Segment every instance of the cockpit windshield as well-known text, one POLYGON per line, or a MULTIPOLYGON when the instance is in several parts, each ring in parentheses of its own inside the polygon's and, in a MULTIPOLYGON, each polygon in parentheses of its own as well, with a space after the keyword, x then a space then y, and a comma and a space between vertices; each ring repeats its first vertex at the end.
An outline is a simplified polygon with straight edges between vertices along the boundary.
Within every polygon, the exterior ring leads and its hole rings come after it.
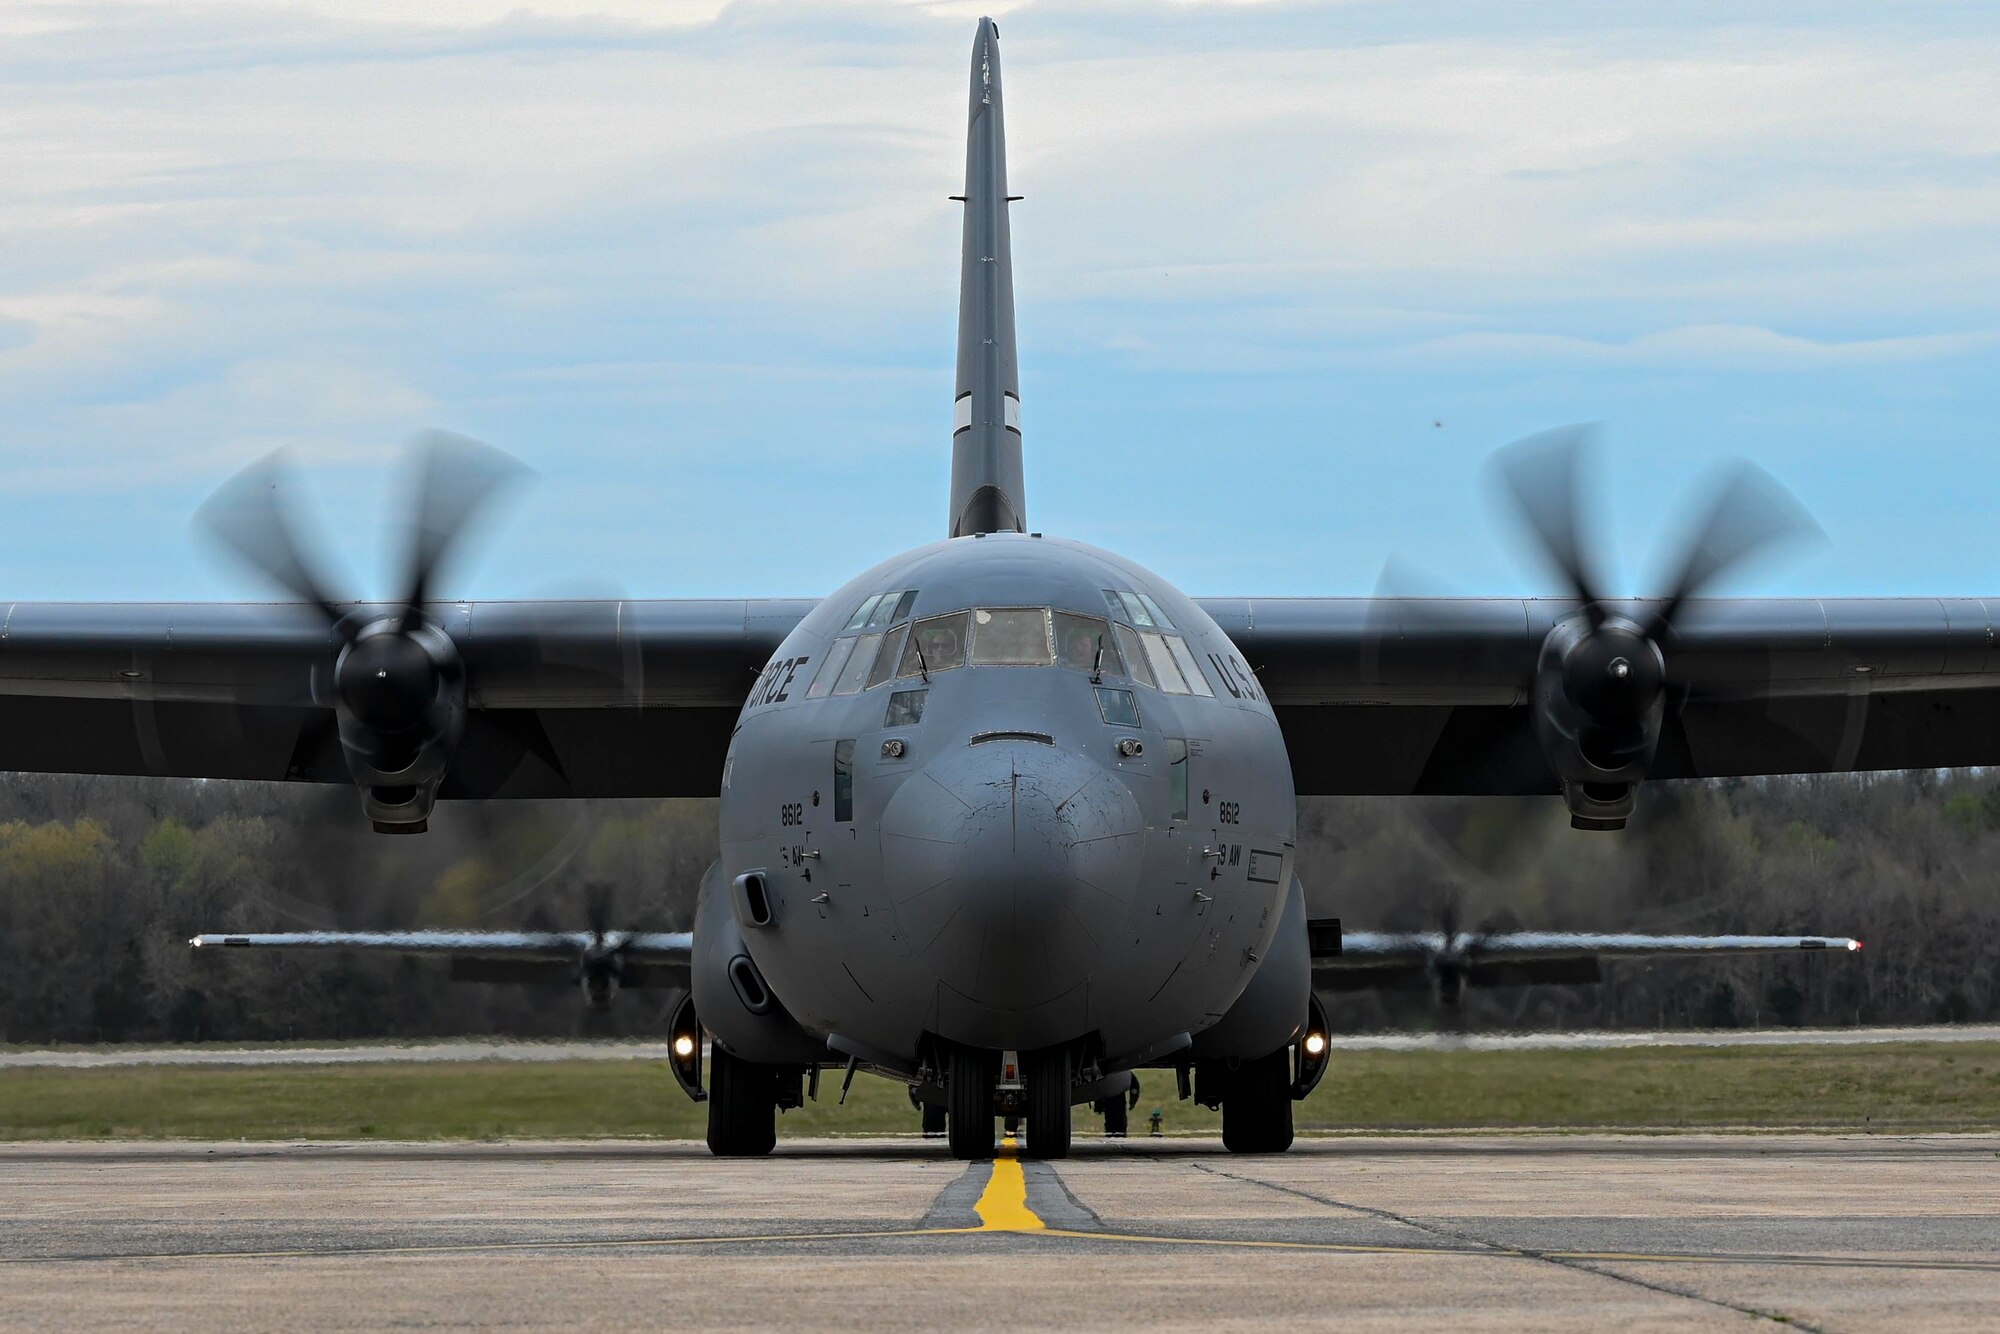
POLYGON ((977 609, 973 614, 972 661, 978 665, 1045 666, 1053 661, 1050 631, 1050 611, 1045 608, 977 609))
POLYGON ((1168 629, 1166 617, 1154 600, 1137 595, 1107 593, 1107 605, 1145 626, 1140 630, 1122 621, 1044 607, 993 607, 956 611, 901 624, 915 596, 901 590, 869 599, 854 614, 847 629, 861 632, 835 639, 808 694, 813 698, 861 693, 893 680, 924 678, 969 665, 980 667, 1056 666, 1089 674, 1096 683, 1113 676, 1174 694, 1211 694, 1200 665, 1182 637, 1168 629), (877 625, 893 626, 884 634, 877 625))

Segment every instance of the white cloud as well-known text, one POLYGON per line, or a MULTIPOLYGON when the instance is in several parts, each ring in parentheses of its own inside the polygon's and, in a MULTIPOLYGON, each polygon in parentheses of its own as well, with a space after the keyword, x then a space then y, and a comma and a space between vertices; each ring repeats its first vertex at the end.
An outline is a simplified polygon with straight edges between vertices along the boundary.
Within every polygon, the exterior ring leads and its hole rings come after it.
POLYGON ((1484 332, 1452 334, 1404 348, 1399 355, 1424 360, 1527 362, 1590 366, 1659 367, 1753 372, 1918 362, 1976 354, 2000 346, 2000 333, 1988 332, 1845 340, 1816 340, 1752 326, 1689 325, 1614 341, 1551 334, 1484 332))
MULTIPOLYGON (((635 488, 749 450, 780 461, 904 457, 932 448, 950 366, 965 68, 975 4, 641 3, 636 0, 477 0, 417 7, 271 3, 93 3, 0 7, 0 323, 0 466, 44 489, 140 489, 166 458, 206 472, 277 442, 364 463, 424 419, 487 427, 552 468, 625 450, 635 488)), ((1253 373, 1311 386, 1329 373, 1437 374, 1422 396, 1440 398, 1469 367, 1579 372, 1933 366, 1989 355, 2000 314, 2000 34, 1817 16, 1753 24, 1667 17, 1640 29, 1580 21, 1575 10, 1134 3, 1002 6, 1023 345, 1077 379, 1253 373)))

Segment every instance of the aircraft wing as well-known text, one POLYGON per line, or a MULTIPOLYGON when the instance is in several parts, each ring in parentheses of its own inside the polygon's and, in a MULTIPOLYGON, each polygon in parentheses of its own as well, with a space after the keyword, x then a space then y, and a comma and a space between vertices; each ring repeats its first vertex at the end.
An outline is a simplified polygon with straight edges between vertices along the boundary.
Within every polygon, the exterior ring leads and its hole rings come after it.
POLYGON ((626 987, 684 986, 693 948, 691 933, 563 932, 519 932, 456 930, 368 932, 324 931, 281 933, 218 933, 197 935, 189 941, 193 948, 367 952, 442 957, 450 960, 454 980, 498 982, 568 982, 593 965, 615 959, 620 983, 626 987))
POLYGON ((1358 990, 1404 985, 1434 977, 1449 977, 1474 986, 1501 986, 1534 983, 1578 984, 1599 981, 1599 962, 1605 958, 1717 956, 1809 952, 1858 953, 1862 942, 1849 937, 1797 935, 1653 935, 1624 933, 1512 932, 1475 933, 1326 931, 1324 924, 1313 925, 1315 986, 1323 990, 1358 990), (1337 934, 1337 949, 1328 949, 1337 934))
MULTIPOLYGON (((502 602, 429 604, 425 613, 448 633, 465 666, 466 725, 439 794, 447 798, 514 797, 714 796, 738 711, 783 638, 814 604, 809 600, 727 600, 502 602)), ((342 642, 306 604, 12 604, 0 627, 0 771, 68 772, 350 783, 336 724, 329 678, 342 642)), ((364 617, 396 610, 361 608, 364 617)))
MULTIPOLYGON (((449 633, 466 667, 467 722, 438 795, 451 799, 714 795, 736 716, 788 631, 812 608, 812 600, 718 600, 476 602, 428 605, 425 613, 449 633)), ((10 604, 0 628, 0 771, 99 773, 346 783, 352 781, 336 728, 329 677, 341 642, 306 604, 10 604)), ((1654 779, 2000 764, 2000 627, 1984 599, 1690 600, 1666 643, 1667 711, 1647 776, 1654 779)), ((1527 599, 1202 599, 1243 656, 1242 674, 1217 666, 1218 693, 1252 688, 1267 696, 1284 731, 1300 794, 1546 794, 1559 790, 1554 769, 1537 741, 1533 711, 1538 652, 1552 627, 1578 610, 1572 601, 1527 599)))
MULTIPOLYGON (((1647 777, 1657 779, 1970 766, 2000 763, 2000 604, 1978 599, 1892 598, 1884 599, 1690 599, 1663 641, 1666 709, 1647 777)), ((1283 728, 1300 794, 1541 794, 1558 792, 1558 776, 1537 739, 1534 716, 1539 655, 1552 628, 1579 612, 1578 602, 1557 599, 1291 598, 1200 600, 1237 646, 1283 728)), ((1611 603, 1613 611, 1641 621, 1656 602, 1611 603)))

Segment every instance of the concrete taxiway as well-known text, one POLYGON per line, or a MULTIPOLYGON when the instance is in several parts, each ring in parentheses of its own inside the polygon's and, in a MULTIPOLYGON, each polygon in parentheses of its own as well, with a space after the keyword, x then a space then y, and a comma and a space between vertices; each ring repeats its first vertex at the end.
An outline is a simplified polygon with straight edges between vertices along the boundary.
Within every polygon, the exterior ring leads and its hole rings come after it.
POLYGON ((958 1164, 923 1140, 784 1141, 771 1159, 722 1162, 685 1143, 405 1145, 156 1144, 0 1146, 0 1323, 11 1329, 284 1327, 307 1330, 423 1325, 520 1328, 655 1325, 1017 1328, 1062 1326, 1253 1327, 1277 1321, 1368 1328, 1734 1328, 1777 1319, 1820 1330, 1991 1328, 2000 1289, 2000 1136, 1748 1136, 1350 1138, 1308 1141, 1284 1157, 1236 1157, 1203 1140, 1082 1140, 1070 1161, 958 1164))

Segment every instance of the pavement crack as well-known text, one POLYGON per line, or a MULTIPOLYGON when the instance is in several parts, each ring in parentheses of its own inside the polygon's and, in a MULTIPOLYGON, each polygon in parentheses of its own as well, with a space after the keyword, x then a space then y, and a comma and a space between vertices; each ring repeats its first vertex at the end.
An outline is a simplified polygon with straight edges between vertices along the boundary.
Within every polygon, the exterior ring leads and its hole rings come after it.
POLYGON ((1082 1203, 1069 1187, 1054 1164, 1047 1161, 1028 1160, 1022 1164, 1026 1178, 1028 1205, 1050 1228, 1076 1230, 1093 1230, 1101 1227, 1100 1217, 1082 1203))
POLYGON ((968 1162, 965 1170, 954 1178, 934 1199, 929 1209, 917 1226, 921 1229, 944 1229, 977 1228, 983 1225, 975 1207, 994 1173, 992 1160, 968 1162))
POLYGON ((1333 1199, 1301 1189, 1195 1163, 1196 1170, 1405 1227, 1463 1245, 1479 1247, 1498 1256, 1527 1259, 1673 1297, 1698 1302, 1756 1319, 1822 1334, 1831 1334, 1826 1328, 1783 1313, 1769 1311, 1689 1289, 1643 1279, 1533 1247, 1511 1245, 1463 1230, 1425 1221, 1382 1208, 1333 1199))

